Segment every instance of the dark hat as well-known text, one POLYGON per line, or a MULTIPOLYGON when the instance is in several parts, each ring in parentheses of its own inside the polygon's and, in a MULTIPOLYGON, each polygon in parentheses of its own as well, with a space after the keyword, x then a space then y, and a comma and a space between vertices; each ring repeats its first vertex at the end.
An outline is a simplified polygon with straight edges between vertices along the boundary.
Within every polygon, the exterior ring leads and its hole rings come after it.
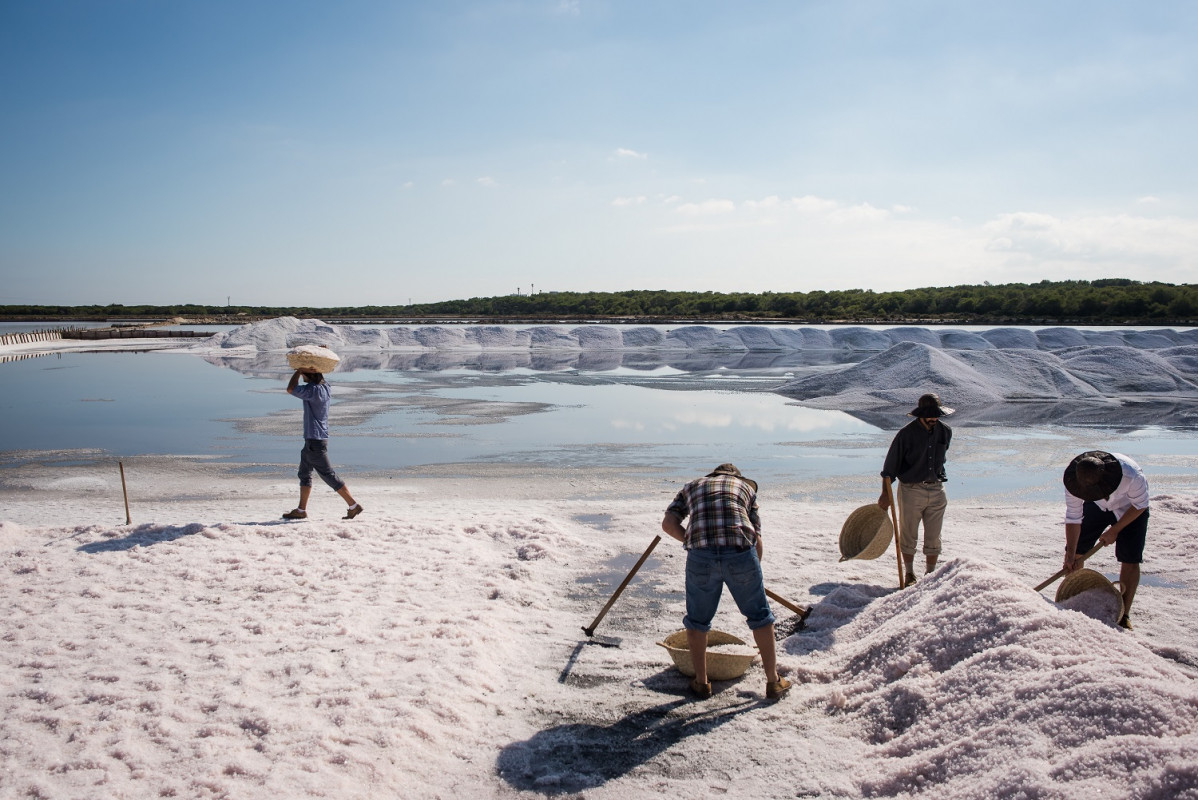
POLYGON ((738 468, 734 464, 728 463, 724 463, 717 467, 705 477, 715 477, 721 475, 731 475, 740 478, 750 485, 756 493, 758 486, 755 481, 744 476, 738 468))
POLYGON ((915 409, 908 413, 908 416, 923 418, 933 418, 951 415, 955 410, 951 408, 943 407, 937 394, 929 393, 921 396, 915 409))
POLYGON ((1108 498, 1119 486, 1123 477, 1122 467, 1118 459, 1110 453, 1103 451, 1087 451, 1074 458, 1064 471, 1063 482, 1068 493, 1085 501, 1095 501, 1108 498))

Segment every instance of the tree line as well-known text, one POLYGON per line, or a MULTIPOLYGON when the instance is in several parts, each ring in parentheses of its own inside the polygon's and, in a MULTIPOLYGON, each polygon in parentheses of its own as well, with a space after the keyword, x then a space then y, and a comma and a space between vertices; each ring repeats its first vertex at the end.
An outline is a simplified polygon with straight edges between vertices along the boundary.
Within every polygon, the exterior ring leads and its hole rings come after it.
POLYGON ((289 306, 123 305, 119 304, 82 306, 0 305, 0 318, 29 320, 46 319, 103 320, 126 318, 181 318, 229 321, 285 316, 312 317, 328 320, 451 318, 532 320, 573 319, 628 320, 723 320, 816 322, 941 322, 994 324, 1045 323, 1135 323, 1192 325, 1198 320, 1198 284, 1175 284, 1116 279, 931 287, 884 292, 861 289, 834 291, 738 293, 636 290, 617 292, 546 292, 484 297, 419 304, 323 307, 289 306))

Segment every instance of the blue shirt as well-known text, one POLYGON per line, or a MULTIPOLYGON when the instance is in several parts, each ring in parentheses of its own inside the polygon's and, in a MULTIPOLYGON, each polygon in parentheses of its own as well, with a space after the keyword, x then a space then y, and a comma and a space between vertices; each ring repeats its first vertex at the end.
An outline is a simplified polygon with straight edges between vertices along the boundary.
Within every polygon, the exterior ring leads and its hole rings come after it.
POLYGON ((303 400, 304 406, 304 439, 328 440, 328 414, 330 403, 331 393, 327 383, 323 381, 317 384, 299 383, 291 393, 303 400))

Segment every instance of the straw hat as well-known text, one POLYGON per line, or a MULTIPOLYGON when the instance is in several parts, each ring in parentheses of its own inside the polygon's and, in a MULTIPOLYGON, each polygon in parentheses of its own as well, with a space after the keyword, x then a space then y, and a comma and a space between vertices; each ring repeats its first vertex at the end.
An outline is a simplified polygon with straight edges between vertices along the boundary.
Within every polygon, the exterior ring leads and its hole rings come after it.
POLYGON ((841 554, 841 561, 853 559, 876 559, 887 550, 893 537, 893 525, 886 511, 875 503, 871 503, 858 508, 849 515, 841 529, 839 543, 841 554))
MULTIPOLYGON (((731 680, 742 676, 758 657, 758 653, 727 653, 707 649, 706 662, 709 680, 731 680)), ((677 669, 684 675, 694 678, 695 670, 687 643, 687 631, 684 629, 669 635, 661 642, 657 643, 668 651, 677 669)), ((713 629, 708 632, 708 647, 730 644, 748 646, 745 641, 729 633, 713 629)))
POLYGON ((1086 591, 1097 590, 1113 595, 1118 600, 1116 617, 1111 620, 1103 620, 1115 624, 1123 615, 1123 596, 1119 589, 1102 574, 1092 569, 1082 568, 1068 575, 1063 579, 1058 587, 1055 598, 1055 603, 1060 603, 1086 591))
POLYGON ((1063 477, 1063 483, 1068 493, 1085 501, 1095 501, 1105 499, 1118 489, 1123 477, 1122 465, 1113 454, 1103 451, 1088 451, 1075 457, 1066 468, 1063 477))
POLYGON ((319 345, 303 345, 292 348, 287 355, 288 363, 292 369, 308 372, 326 373, 331 372, 335 369, 340 360, 339 356, 330 349, 319 345))

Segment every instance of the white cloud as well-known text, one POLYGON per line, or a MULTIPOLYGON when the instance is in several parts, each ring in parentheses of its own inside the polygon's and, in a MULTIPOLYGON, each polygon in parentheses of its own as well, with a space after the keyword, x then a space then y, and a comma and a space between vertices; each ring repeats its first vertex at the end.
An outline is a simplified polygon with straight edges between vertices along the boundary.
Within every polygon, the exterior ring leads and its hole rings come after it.
POLYGON ((780 197, 773 195, 758 201, 753 200, 745 201, 744 205, 746 209, 752 211, 773 209, 779 207, 781 203, 780 197))
POLYGON ((492 187, 497 186, 497 182, 492 178, 488 176, 484 176, 477 179, 478 184, 485 187, 492 187))
POLYGON ((581 7, 581 0, 559 0, 555 9, 556 13, 572 16, 580 16, 582 12, 581 7))
POLYGON ((644 196, 635 196, 633 197, 618 197, 612 200, 611 205, 619 207, 643 204, 647 202, 647 198, 644 196))
POLYGON ((1161 202, 1159 198, 1150 195, 1137 198, 1136 203, 1145 205, 1158 204, 1161 202))
POLYGON ((1068 218, 1033 212, 1015 212, 1001 215, 982 227, 987 237, 986 250, 1042 263, 1065 263, 1078 262, 1108 264, 1115 263, 1136 264, 1147 263, 1172 267, 1195 266, 1198 261, 1198 221, 1174 218, 1159 219, 1125 214, 1080 216, 1068 218))
POLYGON ((451 178, 447 178, 442 180, 441 185, 444 186, 452 186, 456 184, 455 180, 451 178))
POLYGON ((682 214, 694 216, 700 216, 726 214, 735 212, 736 208, 734 201, 722 199, 712 199, 697 203, 686 203, 677 207, 676 211, 682 214))
POLYGON ((627 158, 644 160, 648 158, 648 154, 625 148, 618 148, 614 151, 614 155, 618 158, 627 158))
POLYGON ((789 202, 789 205, 805 213, 817 213, 829 211, 837 208, 839 204, 835 201, 810 195, 792 198, 789 202))

